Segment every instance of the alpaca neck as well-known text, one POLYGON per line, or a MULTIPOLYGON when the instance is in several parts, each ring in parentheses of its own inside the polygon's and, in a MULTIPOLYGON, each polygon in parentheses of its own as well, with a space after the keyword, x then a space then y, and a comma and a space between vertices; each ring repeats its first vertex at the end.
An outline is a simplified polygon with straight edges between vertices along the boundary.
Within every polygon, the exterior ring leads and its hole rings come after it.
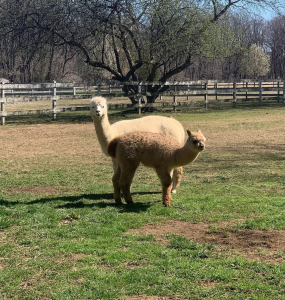
POLYGON ((187 147, 187 144, 177 150, 176 151, 174 155, 176 165, 179 166, 183 166, 187 165, 192 162, 198 157, 199 153, 192 150, 187 147))
POLYGON ((111 130, 111 126, 109 122, 107 113, 101 118, 97 118, 93 117, 93 120, 97 137, 103 152, 106 154, 107 154, 107 149, 110 142, 112 138, 111 130))

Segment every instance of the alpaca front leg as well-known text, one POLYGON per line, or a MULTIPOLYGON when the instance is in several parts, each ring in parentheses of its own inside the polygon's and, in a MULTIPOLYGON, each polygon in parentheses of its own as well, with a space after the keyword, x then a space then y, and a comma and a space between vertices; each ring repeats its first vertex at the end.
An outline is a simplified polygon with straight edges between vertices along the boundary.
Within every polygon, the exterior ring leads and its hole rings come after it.
POLYGON ((172 193, 176 193, 177 188, 179 187, 181 182, 183 171, 183 167, 177 167, 179 168, 175 168, 173 172, 172 183, 173 183, 172 188, 172 193))
POLYGON ((156 170, 157 173, 160 179, 162 186, 162 194, 163 204, 166 206, 170 206, 170 204, 172 200, 171 191, 172 187, 172 183, 171 172, 160 170, 156 170))
POLYGON ((163 204, 166 206, 170 206, 170 204, 172 200, 171 192, 172 184, 168 185, 163 185, 162 188, 163 204))

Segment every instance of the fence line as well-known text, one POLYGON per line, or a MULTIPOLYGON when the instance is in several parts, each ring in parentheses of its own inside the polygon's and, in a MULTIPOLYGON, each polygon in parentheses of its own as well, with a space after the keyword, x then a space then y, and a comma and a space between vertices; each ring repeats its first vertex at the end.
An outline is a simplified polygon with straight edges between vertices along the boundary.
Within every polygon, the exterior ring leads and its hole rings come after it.
MULTIPOLYGON (((127 96, 136 96, 138 100, 138 105, 126 104, 109 105, 109 109, 116 108, 127 108, 136 107, 139 114, 143 108, 170 107, 175 111, 178 106, 189 106, 191 103, 190 98, 202 97, 203 108, 209 108, 210 97, 217 101, 227 102, 232 101, 232 106, 235 107, 240 99, 247 101, 251 99, 258 99, 261 107, 265 98, 273 98, 283 102, 285 106, 285 81, 278 80, 264 81, 244 80, 240 82, 233 82, 213 81, 210 80, 206 81, 194 81, 172 82, 161 83, 159 82, 127 82, 123 84, 134 87, 136 93, 127 96), (159 101, 152 103, 143 103, 142 98, 150 95, 148 86, 168 86, 168 90, 162 93, 158 91, 156 94, 150 94, 158 97, 159 101), (179 102, 178 97, 186 97, 186 102, 179 102), (174 99, 169 103, 163 99, 170 99, 174 99)), ((84 84, 66 83, 54 83, 18 84, 4 84, 0 85, 1 93, 0 103, 1 107, 0 115, 1 119, 1 125, 5 125, 6 116, 13 115, 52 113, 52 119, 56 121, 56 114, 59 112, 81 110, 88 110, 89 106, 79 107, 57 108, 57 100, 62 99, 67 99, 90 98, 96 94, 110 97, 125 96, 122 90, 123 85, 97 85, 89 86, 84 84), (52 109, 30 111, 26 112, 18 111, 6 112, 6 104, 11 103, 27 101, 35 101, 46 100, 51 100, 52 104, 52 109)))

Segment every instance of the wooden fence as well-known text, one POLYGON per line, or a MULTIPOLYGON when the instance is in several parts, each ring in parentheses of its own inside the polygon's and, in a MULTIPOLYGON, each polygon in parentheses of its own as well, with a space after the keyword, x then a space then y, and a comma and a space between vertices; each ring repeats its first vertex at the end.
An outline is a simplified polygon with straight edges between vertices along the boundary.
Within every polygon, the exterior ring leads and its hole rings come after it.
MULTIPOLYGON (((281 102, 285 105, 285 82, 280 80, 262 81, 244 80, 240 82, 202 81, 176 82, 167 82, 163 84, 169 87, 165 93, 156 93, 157 99, 154 103, 144 103, 143 99, 149 95, 149 86, 161 84, 157 82, 129 82, 124 84, 136 87, 136 93, 134 94, 138 100, 138 104, 134 106, 130 103, 124 104, 109 105, 109 109, 116 108, 136 108, 140 114, 142 109, 147 109, 151 110, 161 108, 167 108, 175 111, 179 107, 197 107, 206 109, 216 107, 221 107, 226 104, 235 107, 239 104, 254 101, 255 104, 262 106, 265 99, 281 102)), ((57 100, 62 99, 73 99, 84 98, 89 99, 95 95, 102 95, 106 97, 123 97, 124 93, 122 91, 123 85, 102 85, 90 86, 82 84, 66 83, 55 83, 19 84, 0 84, 1 94, 0 102, 1 106, 0 114, 1 120, 1 125, 5 125, 5 118, 10 115, 38 114, 45 113, 51 113, 54 121, 58 112, 62 112, 70 110, 89 110, 89 106, 78 107, 74 106, 62 108, 57 108, 57 100), (51 100, 51 109, 28 111, 6 111, 6 104, 11 103, 27 101, 39 101, 42 100, 51 100)))

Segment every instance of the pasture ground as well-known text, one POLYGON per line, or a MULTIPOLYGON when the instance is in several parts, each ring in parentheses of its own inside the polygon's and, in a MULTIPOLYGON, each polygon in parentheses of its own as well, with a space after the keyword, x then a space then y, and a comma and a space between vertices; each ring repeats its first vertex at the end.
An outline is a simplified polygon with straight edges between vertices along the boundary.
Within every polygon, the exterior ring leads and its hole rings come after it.
MULTIPOLYGON (((75 118, 72 113, 59 122, 50 121, 46 124, 11 124, 0 128, 0 139, 2 147, 0 163, 0 299, 134 299, 157 300, 190 299, 285 299, 285 137, 284 133, 285 109, 281 107, 219 111, 201 111, 173 114, 189 130, 201 129, 207 139, 206 149, 193 164, 186 167, 181 187, 173 198, 172 207, 166 208, 162 205, 160 184, 153 170, 140 167, 135 177, 132 189, 135 206, 115 206, 112 194, 112 169, 110 160, 101 153, 91 118, 86 111, 75 118)), ((138 117, 134 115, 114 114, 109 117, 111 122, 124 118, 138 117)))

